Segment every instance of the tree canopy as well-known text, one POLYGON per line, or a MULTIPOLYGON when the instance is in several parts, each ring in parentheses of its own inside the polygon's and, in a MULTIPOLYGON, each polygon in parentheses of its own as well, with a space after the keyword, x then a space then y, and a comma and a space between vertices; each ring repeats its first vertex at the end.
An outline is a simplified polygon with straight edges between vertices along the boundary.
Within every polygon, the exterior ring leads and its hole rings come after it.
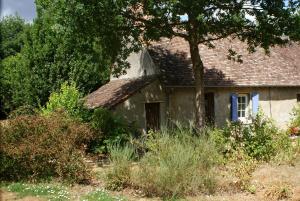
POLYGON ((1 43, 0 50, 0 58, 1 60, 9 56, 15 55, 20 51, 23 44, 22 43, 22 39, 23 33, 27 26, 24 20, 22 19, 18 16, 8 16, 1 19, 0 24, 0 39, 1 43))
POLYGON ((1 53, 1 74, 0 78, 1 88, 1 94, 0 98, 1 108, 1 112, 6 114, 18 107, 24 105, 34 105, 32 106, 44 105, 47 101, 51 92, 59 90, 60 87, 65 81, 74 82, 84 95, 96 89, 109 79, 111 67, 114 62, 119 60, 119 63, 125 64, 124 59, 120 59, 120 53, 116 53, 118 50, 117 40, 112 39, 110 40, 105 39, 119 35, 103 34, 104 28, 95 30, 92 32, 85 28, 96 24, 92 21, 95 10, 89 10, 92 8, 83 8, 75 1, 55 1, 57 2, 36 0, 37 13, 37 17, 32 24, 26 24, 22 19, 13 16, 1 19, 2 40, 1 53), (89 26, 85 26, 84 20, 89 20, 89 26), (116 44, 112 43, 114 40, 116 44))

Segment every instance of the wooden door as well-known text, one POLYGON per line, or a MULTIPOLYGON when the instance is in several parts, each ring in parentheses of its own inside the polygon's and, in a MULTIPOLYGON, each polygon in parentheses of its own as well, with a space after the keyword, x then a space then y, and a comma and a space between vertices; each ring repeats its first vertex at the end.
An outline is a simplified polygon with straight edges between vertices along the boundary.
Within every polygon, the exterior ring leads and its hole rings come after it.
POLYGON ((150 129, 155 130, 159 130, 160 128, 160 104, 158 103, 147 103, 145 104, 146 120, 146 125, 147 133, 150 129))
POLYGON ((214 106, 214 93, 206 93, 205 96, 205 115, 206 123, 212 125, 214 124, 215 115, 214 106))

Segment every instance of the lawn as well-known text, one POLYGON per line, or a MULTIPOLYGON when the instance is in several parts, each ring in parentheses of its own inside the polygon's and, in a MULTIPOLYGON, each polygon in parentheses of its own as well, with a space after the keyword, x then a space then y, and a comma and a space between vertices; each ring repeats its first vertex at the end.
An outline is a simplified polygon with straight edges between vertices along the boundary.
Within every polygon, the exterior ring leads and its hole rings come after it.
POLYGON ((92 186, 85 185, 67 186, 57 183, 40 183, 36 184, 20 183, 6 183, 1 185, 1 201, 19 200, 22 201, 40 201, 44 200, 55 201, 65 201, 69 200, 88 201, 124 201, 128 200, 121 196, 117 196, 111 195, 105 190, 103 188, 99 188, 92 186))

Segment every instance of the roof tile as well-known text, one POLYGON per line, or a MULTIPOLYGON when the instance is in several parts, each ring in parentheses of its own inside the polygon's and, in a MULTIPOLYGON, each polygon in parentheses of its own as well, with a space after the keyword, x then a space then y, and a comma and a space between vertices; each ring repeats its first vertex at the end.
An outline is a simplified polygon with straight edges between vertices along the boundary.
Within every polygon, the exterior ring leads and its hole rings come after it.
MULTIPOLYGON (((266 55, 263 49, 258 48, 256 52, 250 54, 247 49, 247 44, 235 39, 229 39, 227 38, 214 42, 215 48, 209 48, 204 45, 199 45, 199 50, 205 69, 204 81, 206 87, 246 86, 300 86, 300 45, 290 44, 285 47, 272 47, 270 55, 266 55), (242 56, 242 63, 228 59, 228 49, 232 49, 242 56)), ((194 78, 192 69, 188 43, 183 39, 176 37, 170 40, 165 39, 158 43, 153 44, 148 50, 154 61, 161 69, 163 83, 167 86, 194 86, 194 78)))
POLYGON ((157 78, 154 76, 148 76, 146 77, 137 78, 131 79, 121 79, 113 80, 106 84, 101 87, 87 96, 85 98, 85 104, 88 108, 93 109, 93 108, 102 107, 111 108, 125 100, 130 96, 145 86, 149 84, 157 78))

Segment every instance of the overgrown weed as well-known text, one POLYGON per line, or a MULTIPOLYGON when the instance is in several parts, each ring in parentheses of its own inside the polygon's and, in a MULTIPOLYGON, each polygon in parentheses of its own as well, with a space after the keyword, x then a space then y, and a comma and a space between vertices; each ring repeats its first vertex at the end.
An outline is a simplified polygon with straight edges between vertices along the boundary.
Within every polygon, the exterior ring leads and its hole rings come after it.
POLYGON ((164 197, 175 197, 190 194, 195 194, 199 192, 207 192, 212 193, 215 189, 216 180, 214 168, 219 162, 221 157, 218 153, 214 143, 208 135, 198 135, 190 129, 184 129, 180 127, 178 129, 166 130, 159 132, 150 132, 148 138, 145 143, 145 149, 148 150, 141 160, 136 171, 134 171, 132 184, 136 187, 143 190, 148 195, 156 195, 164 197))

